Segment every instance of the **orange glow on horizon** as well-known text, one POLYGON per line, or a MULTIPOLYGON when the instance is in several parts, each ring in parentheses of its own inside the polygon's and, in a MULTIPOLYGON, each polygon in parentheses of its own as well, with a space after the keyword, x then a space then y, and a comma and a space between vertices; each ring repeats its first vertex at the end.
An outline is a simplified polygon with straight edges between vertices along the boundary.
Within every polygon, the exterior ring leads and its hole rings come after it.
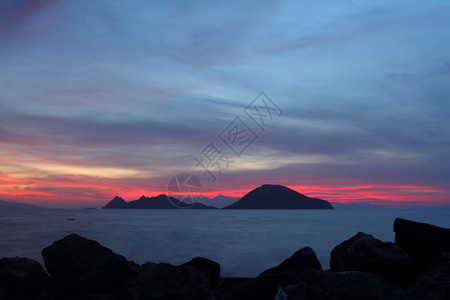
MULTIPOLYGON (((55 176, 45 175, 37 176, 32 172, 28 173, 22 172, 17 176, 0 172, 0 199, 10 201, 41 205, 54 206, 76 205, 81 206, 102 206, 116 195, 121 197, 126 201, 136 200, 143 195, 150 197, 162 194, 167 194, 164 181, 159 184, 139 177, 135 178, 117 178, 82 175, 62 175, 55 176)), ((308 196, 320 198, 328 201, 344 203, 355 202, 365 202, 375 204, 406 203, 429 204, 444 204, 449 203, 448 191, 438 187, 421 185, 389 184, 370 184, 349 180, 328 180, 324 179, 306 180, 301 184, 301 180, 295 184, 289 183, 283 185, 308 196)), ((212 199, 219 195, 239 198, 267 181, 253 177, 252 180, 240 180, 236 184, 230 182, 207 184, 201 195, 212 199), (227 188, 223 185, 233 185, 235 188, 227 188)), ((277 179, 274 184, 280 184, 285 180, 277 179)))

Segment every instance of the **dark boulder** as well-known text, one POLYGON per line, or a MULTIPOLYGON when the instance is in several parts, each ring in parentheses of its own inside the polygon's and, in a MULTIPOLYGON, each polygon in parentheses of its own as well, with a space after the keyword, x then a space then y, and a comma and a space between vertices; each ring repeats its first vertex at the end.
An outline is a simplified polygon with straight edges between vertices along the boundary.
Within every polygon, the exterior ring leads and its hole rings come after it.
POLYGON ((55 242, 50 246, 45 248, 42 253, 47 270, 57 282, 63 283, 64 289, 85 292, 116 294, 124 285, 129 280, 133 278, 135 274, 132 267, 124 257, 115 253, 109 249, 101 245, 96 241, 87 239, 75 234, 71 234, 55 242))
POLYGON ((163 300, 167 299, 192 300, 212 299, 215 295, 211 289, 208 274, 190 266, 185 265, 175 266, 165 263, 153 264, 155 263, 145 263, 140 269, 136 279, 132 281, 124 288, 121 299, 136 300, 144 299, 149 300, 163 300))
POLYGON ((351 238, 343 242, 334 248, 331 253, 330 267, 332 271, 356 271, 376 273, 402 285, 406 285, 410 283, 411 279, 412 261, 408 254, 398 246, 390 242, 383 242, 375 238, 371 235, 360 232, 351 238))
POLYGON ((306 270, 313 269, 319 270, 323 268, 320 263, 317 259, 317 257, 313 249, 309 247, 303 247, 297 251, 290 257, 285 260, 279 265, 263 272, 257 278, 274 275, 285 274, 290 277, 295 278, 297 275, 306 270))
POLYGON ((200 271, 207 273, 213 290, 216 290, 219 284, 221 268, 219 264, 209 259, 202 257, 197 257, 183 264, 183 266, 189 266, 194 268, 200 271))
POLYGON ((3 297, 13 299, 30 299, 34 298, 43 292, 49 286, 50 282, 49 277, 41 266, 39 262, 30 259, 17 257, 11 258, 2 258, 0 261, 0 286, 3 290, 0 294, 4 294, 3 297))
POLYGON ((244 280, 235 280, 238 282, 228 287, 226 290, 224 285, 220 293, 221 295, 221 299, 245 300, 262 299, 260 300, 270 299, 274 299, 275 294, 269 293, 266 292, 266 288, 262 282, 254 278, 251 278, 247 280, 243 279, 244 280))
POLYGON ((382 300, 399 299, 403 294, 402 290, 393 283, 376 274, 354 271, 340 272, 336 272, 316 270, 311 270, 303 273, 299 276, 297 285, 286 288, 289 300, 303 300, 307 299, 318 300, 358 300, 362 299, 369 300, 382 300))
POLYGON ((115 300, 116 298, 112 296, 107 294, 89 293, 86 295, 87 300, 115 300))
POLYGON ((64 299, 65 300, 115 300, 119 298, 108 294, 94 293, 85 293, 77 291, 63 290, 65 289, 61 287, 59 291, 55 291, 54 287, 53 287, 45 293, 39 297, 34 300, 60 300, 64 299))
POLYGON ((407 252, 419 265, 423 267, 432 260, 439 257, 443 252, 450 252, 450 229, 443 228, 428 224, 411 221, 399 218, 396 218, 393 227, 395 234, 395 243, 407 252))
POLYGON ((439 299, 450 299, 450 253, 444 253, 430 264, 427 269, 422 275, 406 292, 404 299, 418 300, 439 299))
POLYGON ((9 299, 7 295, 5 290, 1 287, 0 288, 0 300, 7 300, 9 299))
POLYGON ((232 294, 234 299, 274 299, 279 286, 285 286, 291 284, 296 283, 298 275, 307 270, 313 269, 320 270, 321 266, 313 249, 309 247, 304 247, 296 252, 290 257, 276 267, 267 270, 263 272, 254 279, 246 280, 238 283, 230 287, 227 292, 232 294))
POLYGON ((224 277, 226 278, 222 278, 220 285, 220 299, 225 300, 234 300, 235 298, 233 294, 234 287, 241 283, 251 280, 253 280, 253 278, 245 277, 224 277))

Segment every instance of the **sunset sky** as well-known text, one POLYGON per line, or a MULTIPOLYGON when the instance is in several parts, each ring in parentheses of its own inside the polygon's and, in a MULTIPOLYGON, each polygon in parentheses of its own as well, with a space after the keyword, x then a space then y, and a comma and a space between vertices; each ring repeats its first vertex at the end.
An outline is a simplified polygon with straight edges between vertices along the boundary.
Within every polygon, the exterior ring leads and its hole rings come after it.
POLYGON ((364 202, 387 205, 450 205, 450 3, 446 1, 320 1, 112 1, 1 0, 0 5, 0 199, 56 207, 100 206, 117 195, 129 200, 165 193, 169 178, 181 172, 191 172, 200 179, 206 196, 226 195, 237 197, 264 183, 283 184, 307 195, 337 202, 364 202), (258 137, 238 156, 219 138, 237 117, 246 124, 249 132, 258 137), (245 109, 263 90, 280 110, 272 110, 263 129, 245 113, 245 109), (211 142, 221 151, 221 174, 214 164, 215 182, 196 162, 211 142))

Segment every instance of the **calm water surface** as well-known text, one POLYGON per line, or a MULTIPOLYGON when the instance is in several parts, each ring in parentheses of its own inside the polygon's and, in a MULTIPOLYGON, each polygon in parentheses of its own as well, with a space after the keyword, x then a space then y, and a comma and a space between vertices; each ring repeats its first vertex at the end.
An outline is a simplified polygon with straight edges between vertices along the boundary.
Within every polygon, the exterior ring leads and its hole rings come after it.
POLYGON ((329 268, 329 254, 335 245, 361 231, 371 234, 384 241, 394 241, 392 226, 395 217, 400 217, 450 228, 450 209, 410 210, 219 210, 75 210, 0 211, 0 257, 21 256, 32 258, 43 262, 40 252, 46 246, 70 233, 76 233, 94 240, 133 261, 143 263, 148 261, 181 264, 197 256, 207 257, 221 264, 223 276, 255 276, 264 270, 277 265, 301 247, 310 246, 315 250, 323 268, 329 268), (67 218, 76 218, 69 222, 67 218))

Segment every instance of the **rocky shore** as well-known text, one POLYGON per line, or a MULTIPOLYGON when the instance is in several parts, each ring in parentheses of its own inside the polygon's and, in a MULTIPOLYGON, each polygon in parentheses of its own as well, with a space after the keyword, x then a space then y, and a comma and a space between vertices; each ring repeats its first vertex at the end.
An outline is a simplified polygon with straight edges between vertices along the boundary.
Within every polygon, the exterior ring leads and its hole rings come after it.
POLYGON ((395 242, 383 242, 368 234, 360 232, 335 247, 330 255, 330 270, 323 270, 313 249, 306 247, 300 249, 280 264, 263 272, 254 278, 220 277, 220 264, 199 256, 179 266, 163 263, 146 263, 140 266, 94 241, 75 234, 68 235, 42 250, 46 270, 36 261, 25 258, 1 258, 0 263, 0 300, 11 300, 32 299, 47 300, 66 299, 70 300, 157 299, 161 300, 180 299, 186 300, 205 299, 229 300, 233 299, 258 300, 271 299, 334 299, 338 300, 369 299, 450 299, 450 229, 396 218, 394 222, 395 242))

